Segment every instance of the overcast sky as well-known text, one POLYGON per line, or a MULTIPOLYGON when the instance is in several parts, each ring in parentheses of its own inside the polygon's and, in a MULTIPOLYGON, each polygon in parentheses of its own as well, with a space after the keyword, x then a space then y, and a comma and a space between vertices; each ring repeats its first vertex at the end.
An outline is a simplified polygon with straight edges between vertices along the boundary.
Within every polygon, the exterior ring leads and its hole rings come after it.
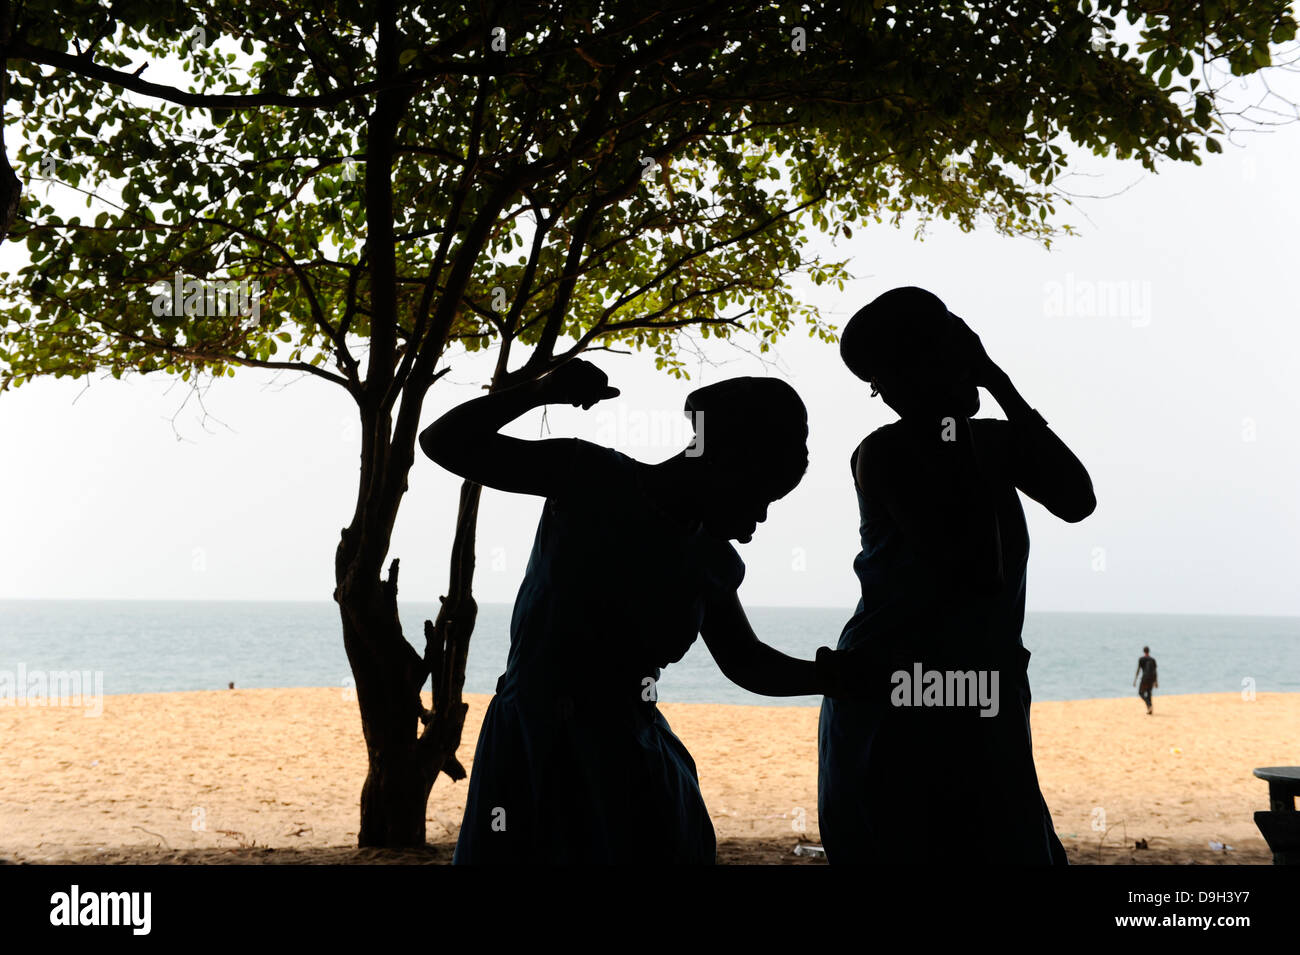
MULTIPOLYGON (((817 246, 847 259, 856 279, 844 289, 799 287, 837 325, 882 291, 907 284, 930 288, 981 335, 988 352, 1089 469, 1099 503, 1094 514, 1079 525, 1064 524, 1023 496, 1031 537, 1028 609, 1300 615, 1300 361, 1295 224, 1300 218, 1300 125, 1248 137, 1198 166, 1165 162, 1156 176, 1133 164, 1081 155, 1072 191, 1116 195, 1064 208, 1059 218, 1082 231, 1046 251, 1031 241, 935 224, 923 243, 913 239, 912 224, 864 228, 834 246, 815 234, 817 246)), ((243 370, 208 390, 206 431, 178 379, 44 380, 0 396, 1 598, 330 599, 334 548, 355 503, 359 442, 351 399, 329 383, 243 370)), ((707 349, 717 367, 701 366, 687 383, 656 373, 648 356, 594 355, 623 396, 589 411, 552 407, 548 433, 599 440, 647 462, 677 452, 689 436, 681 406, 690 388, 734 375, 776 373, 798 388, 810 412, 810 467, 802 483, 739 550, 749 569, 740 596, 752 605, 854 606, 857 514, 847 458, 863 436, 895 416, 841 365, 836 348, 798 333, 780 344, 776 369, 726 345, 707 349)), ((401 595, 430 601, 443 592, 458 480, 419 456, 390 552, 402 560, 401 595)), ((511 602, 522 578, 541 500, 486 491, 481 509, 477 590, 480 601, 511 602)), ((484 359, 458 356, 427 402, 425 422, 475 394, 484 359)), ((541 414, 533 413, 511 430, 519 436, 540 436, 541 414)), ((25 251, 7 242, 0 261, 13 268, 25 251)), ((984 392, 982 416, 1003 416, 984 392)))

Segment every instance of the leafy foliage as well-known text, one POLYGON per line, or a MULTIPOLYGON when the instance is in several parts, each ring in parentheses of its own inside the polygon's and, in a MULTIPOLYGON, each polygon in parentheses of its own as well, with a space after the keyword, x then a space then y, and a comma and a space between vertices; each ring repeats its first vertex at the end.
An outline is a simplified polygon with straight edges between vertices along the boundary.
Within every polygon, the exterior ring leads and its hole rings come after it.
POLYGON ((16 165, 27 181, 13 237, 26 243, 31 262, 1 283, 0 380, 7 387, 43 374, 82 376, 96 370, 232 374, 238 364, 303 369, 362 393, 380 387, 390 404, 409 382, 422 394, 452 342, 474 350, 502 341, 532 346, 529 362, 497 378, 537 374, 592 344, 650 349, 671 373, 683 373, 675 345, 684 328, 724 337, 750 331, 764 349, 799 323, 828 341, 834 331, 788 291, 792 273, 843 285, 846 265, 806 255, 807 227, 848 235, 871 222, 898 222, 910 210, 1052 243, 1065 163, 1060 137, 1154 167, 1158 157, 1199 163, 1198 145, 1217 152, 1214 92, 1191 73, 1221 63, 1240 76, 1271 63, 1270 44, 1292 42, 1297 28, 1284 0, 1203 3, 1192 18, 1153 0, 1064 3, 722 3, 538 2, 489 6, 434 3, 162 3, 33 0, 19 8, 4 48, 9 72, 5 125, 22 133, 16 165), (259 282, 261 315, 154 315, 153 297, 176 275, 259 282), (84 200, 86 215, 64 216, 40 186, 45 182, 60 201, 84 200), (1121 18, 1138 27, 1136 46, 1107 39, 1121 18), (365 378, 354 350, 380 350, 365 378), (169 65, 189 78, 186 87, 162 81, 169 65))

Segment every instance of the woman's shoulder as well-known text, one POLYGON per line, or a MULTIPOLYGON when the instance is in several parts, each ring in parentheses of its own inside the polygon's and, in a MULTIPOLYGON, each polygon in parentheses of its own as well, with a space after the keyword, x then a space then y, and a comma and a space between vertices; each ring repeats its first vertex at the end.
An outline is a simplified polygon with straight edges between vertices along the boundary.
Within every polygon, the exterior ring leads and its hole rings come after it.
POLYGON ((859 476, 894 459, 899 451, 901 439, 905 436, 899 426, 902 422, 892 422, 876 429, 864 437, 850 456, 850 468, 854 475, 856 484, 859 476))
POLYGON ((1005 440, 1011 436, 1015 428, 1009 420, 994 418, 972 418, 970 424, 973 432, 977 438, 981 438, 1005 440))
POLYGON ((736 591, 743 581, 746 569, 743 561, 736 549, 730 542, 701 531, 696 537, 697 545, 695 552, 703 581, 709 589, 723 591, 736 591))
POLYGON ((571 445, 574 458, 585 463, 621 467, 636 463, 633 459, 613 448, 578 438, 563 439, 571 445))
MULTIPOLYGON (((852 455, 855 461, 861 456, 868 456, 878 464, 886 464, 895 456, 922 448, 915 433, 907 428, 901 419, 877 428, 862 439, 852 455)), ((977 443, 1003 448, 1012 437, 1012 427, 1008 421, 994 418, 974 418, 969 420, 971 431, 977 443)))
POLYGON ((552 496, 562 499, 577 496, 589 499, 600 496, 606 492, 626 489, 628 479, 636 475, 640 466, 639 462, 612 448, 577 438, 557 439, 566 442, 570 446, 567 460, 568 478, 563 489, 552 496))
POLYGON ((1017 437, 1015 426, 1008 420, 993 418, 978 418, 970 422, 977 452, 987 479, 1003 484, 1014 484, 1015 462, 1018 452, 1016 447, 1017 437))
POLYGON ((865 436, 859 444, 857 450, 863 452, 896 445, 905 435, 901 420, 886 424, 877 428, 865 436))

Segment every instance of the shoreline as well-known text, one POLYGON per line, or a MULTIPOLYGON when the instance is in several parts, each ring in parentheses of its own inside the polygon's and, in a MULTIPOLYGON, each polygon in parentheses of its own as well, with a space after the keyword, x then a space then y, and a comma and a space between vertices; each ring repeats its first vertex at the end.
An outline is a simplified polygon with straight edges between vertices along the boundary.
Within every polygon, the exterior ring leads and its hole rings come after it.
MULTIPOLYGON (((22 862, 410 862, 395 853, 369 858, 355 848, 359 794, 367 768, 354 691, 336 687, 184 691, 103 696, 101 717, 90 718, 78 706, 0 705, 0 735, 7 740, 0 790, 0 857, 22 862)), ((1035 759, 1043 794, 1072 863, 1270 863, 1271 857, 1253 822, 1253 811, 1268 808, 1267 785, 1250 774, 1253 767, 1296 763, 1292 728, 1300 723, 1300 693, 1261 693, 1250 702, 1237 693, 1157 695, 1153 717, 1136 697, 1034 702, 1031 712, 1035 759), (1211 850, 1210 842, 1227 843, 1232 851, 1211 850)), ((817 707, 663 702, 659 708, 694 757, 719 843, 719 861, 810 864, 790 852, 797 842, 816 843, 817 707)), ((435 784, 428 805, 426 839, 435 847, 425 862, 445 861, 437 853, 455 842, 467 786, 442 777, 435 784)), ((459 756, 469 770, 488 694, 465 694, 470 708, 459 756)), ((954 840, 961 841, 960 804, 954 803, 954 840)))
MULTIPOLYGON (((0 712, 16 709, 75 709, 83 705, 75 700, 77 695, 54 698, 46 695, 8 696, 9 685, 0 679, 0 712)), ((820 707, 820 703, 794 704, 775 702, 744 703, 660 700, 660 706, 685 707, 705 707, 716 706, 737 708, 815 710, 820 707)), ((177 690, 156 690, 144 692, 123 692, 81 693, 82 698, 120 699, 142 697, 171 697, 196 694, 224 694, 232 692, 231 687, 177 690)), ((344 694, 355 690, 344 686, 236 686, 232 691, 261 693, 276 692, 323 691, 344 694)), ((1033 699, 1033 707, 1050 704, 1085 703, 1138 700, 1136 687, 1128 692, 1116 696, 1082 697, 1075 699, 1033 699)), ((1157 690, 1156 700, 1165 699, 1212 697, 1218 696, 1235 697, 1236 692, 1192 692, 1178 694, 1157 690)), ((1257 696, 1300 697, 1300 690, 1255 691, 1257 696)), ((490 698, 495 694, 464 691, 463 696, 467 701, 474 697, 490 698)), ((93 673, 93 670, 71 671, 41 671, 39 672, 93 673)), ((422 695, 427 700, 430 696, 426 690, 422 695)), ((763 699, 780 700, 776 696, 763 699)))

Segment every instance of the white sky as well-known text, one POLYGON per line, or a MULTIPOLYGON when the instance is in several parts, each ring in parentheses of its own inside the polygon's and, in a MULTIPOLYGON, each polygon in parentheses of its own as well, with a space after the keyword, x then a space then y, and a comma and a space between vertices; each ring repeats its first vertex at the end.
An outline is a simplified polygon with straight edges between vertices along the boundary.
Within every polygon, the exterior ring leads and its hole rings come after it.
MULTIPOLYGON (((980 334, 990 355, 1090 469, 1098 510, 1080 525, 1064 524, 1023 498, 1031 533, 1028 609, 1300 615, 1300 360, 1294 226, 1300 214, 1300 123, 1247 138, 1201 165, 1164 163, 1156 176, 1135 164, 1081 157, 1077 167, 1102 177, 1070 180, 1073 191, 1122 195, 1083 202, 1059 216, 1083 232, 1046 251, 1032 242, 936 224, 924 243, 913 240, 911 226, 862 228, 833 248, 858 278, 845 289, 800 287, 837 324, 882 291, 905 284, 930 288, 980 334), (1105 300, 1108 287, 1132 293, 1117 314, 1105 300)), ((334 548, 354 505, 359 445, 351 402, 341 389, 311 378, 270 386, 271 373, 243 369, 207 392, 207 411, 226 424, 203 431, 192 403, 171 423, 188 386, 159 377, 81 381, 44 380, 0 396, 1 598, 330 599, 334 548)), ((780 373, 800 391, 810 411, 810 469, 799 489, 773 507, 751 544, 739 548, 749 570, 740 595, 750 604, 853 607, 858 595, 850 563, 857 550, 857 516, 847 458, 862 436, 895 416, 840 364, 837 349, 798 332, 779 346, 780 373)), ((649 356, 594 355, 623 396, 589 411, 551 408, 550 434, 598 439, 645 461, 662 460, 681 447, 637 426, 670 422, 671 437, 686 435, 680 409, 689 389, 727 376, 765 373, 756 359, 715 344, 708 353, 728 363, 679 382, 655 371, 649 356)), ((402 597, 429 601, 443 592, 458 480, 419 456, 391 549, 402 561, 402 597)), ((512 601, 524 571, 541 501, 486 491, 480 519, 477 595, 482 602, 512 601)), ((456 358, 426 405, 425 422, 475 393, 483 358, 456 358)), ((534 412, 512 432, 537 437, 541 415, 534 412)), ((24 251, 8 242, 0 261, 12 269, 24 251)), ((1002 415, 985 392, 983 415, 1002 415)))

